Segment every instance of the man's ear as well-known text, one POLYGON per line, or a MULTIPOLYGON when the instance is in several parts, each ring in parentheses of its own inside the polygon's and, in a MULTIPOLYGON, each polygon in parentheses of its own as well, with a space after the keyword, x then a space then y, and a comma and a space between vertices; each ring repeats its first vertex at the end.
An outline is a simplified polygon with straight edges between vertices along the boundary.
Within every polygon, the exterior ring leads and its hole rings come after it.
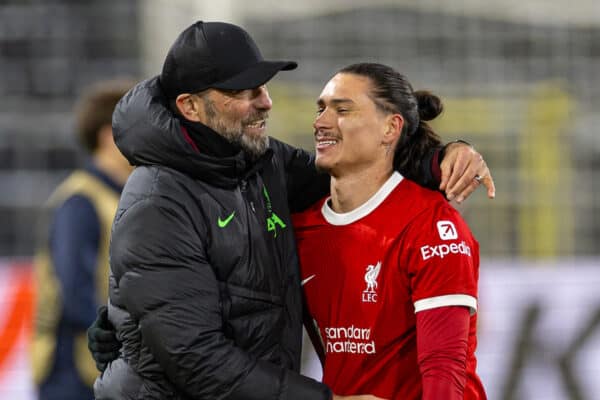
POLYGON ((177 96, 175 100, 175 104, 180 114, 185 118, 191 121, 201 122, 201 110, 198 103, 194 99, 193 95, 188 93, 184 93, 177 96))
POLYGON ((391 144, 400 138, 401 134, 404 124, 404 119, 401 114, 392 114, 387 117, 387 124, 386 131, 384 135, 383 142, 386 144, 391 144))

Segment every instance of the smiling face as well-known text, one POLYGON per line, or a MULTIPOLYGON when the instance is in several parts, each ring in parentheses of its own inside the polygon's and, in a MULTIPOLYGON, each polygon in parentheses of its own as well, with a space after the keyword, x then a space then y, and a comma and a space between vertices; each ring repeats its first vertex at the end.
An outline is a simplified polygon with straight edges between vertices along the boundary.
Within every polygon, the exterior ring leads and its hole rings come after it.
POLYGON ((334 177, 368 168, 374 165, 379 165, 385 168, 391 168, 393 160, 393 147, 399 136, 398 124, 402 124, 400 115, 388 113, 378 109, 371 96, 372 85, 369 78, 349 73, 337 73, 325 86, 317 102, 318 108, 317 116, 313 125, 316 144, 316 164, 317 168, 324 170, 334 177))
POLYGON ((210 89, 200 94, 182 94, 177 97, 177 106, 182 114, 188 119, 199 122, 211 128, 231 142, 238 144, 252 155, 257 156, 263 154, 268 146, 268 137, 266 133, 266 128, 269 111, 272 107, 272 103, 265 85, 256 88, 236 91, 229 91, 210 89))

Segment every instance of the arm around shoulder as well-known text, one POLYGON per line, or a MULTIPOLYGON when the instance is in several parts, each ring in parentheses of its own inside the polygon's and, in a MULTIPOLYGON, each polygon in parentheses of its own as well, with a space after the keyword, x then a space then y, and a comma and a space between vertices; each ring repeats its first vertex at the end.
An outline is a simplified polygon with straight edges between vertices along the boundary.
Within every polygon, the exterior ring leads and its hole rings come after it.
POLYGON ((288 145, 278 141, 274 141, 273 148, 284 164, 286 185, 288 196, 288 202, 291 212, 299 212, 304 210, 329 193, 330 187, 330 179, 328 174, 317 170, 315 166, 315 158, 313 154, 305 150, 288 145))

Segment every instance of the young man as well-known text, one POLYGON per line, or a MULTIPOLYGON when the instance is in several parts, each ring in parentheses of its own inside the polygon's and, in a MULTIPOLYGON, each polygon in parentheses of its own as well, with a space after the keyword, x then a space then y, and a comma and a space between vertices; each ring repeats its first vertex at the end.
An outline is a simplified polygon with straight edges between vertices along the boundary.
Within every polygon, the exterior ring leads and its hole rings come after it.
POLYGON ((108 252, 110 232, 120 193, 131 170, 131 166, 115 146, 112 133, 111 122, 113 110, 119 99, 134 85, 128 81, 110 81, 99 83, 88 89, 79 101, 76 108, 77 132, 81 143, 91 156, 85 167, 74 172, 56 189, 48 201, 47 220, 44 225, 43 240, 35 258, 35 267, 38 295, 31 352, 33 374, 39 393, 39 400, 78 400, 93 399, 92 385, 98 373, 87 348, 86 330, 95 318, 97 306, 106 303, 108 279, 108 252))
POLYGON ((338 394, 370 393, 386 399, 411 400, 478 400, 487 398, 475 371, 477 288, 479 269, 479 253, 478 244, 457 211, 439 193, 425 189, 403 177, 394 166, 406 164, 413 153, 438 144, 438 138, 425 121, 435 118, 443 109, 439 98, 427 92, 414 92, 406 78, 389 67, 378 64, 355 64, 341 70, 325 86, 318 101, 318 114, 315 122, 316 166, 331 175, 331 196, 294 218, 307 310, 319 329, 310 336, 324 359, 323 382, 338 394))
MULTIPOLYGON (((265 85, 279 70, 294 69, 297 63, 282 61, 265 61, 248 33, 233 24, 198 22, 185 30, 170 49, 160 76, 138 84, 118 105, 113 120, 117 145, 132 164, 138 166, 126 185, 113 226, 109 315, 124 346, 117 360, 111 362, 95 385, 96 399, 176 398, 279 399, 331 399, 330 388, 299 374, 302 313, 299 269, 289 211, 300 211, 327 193, 330 178, 316 172, 313 155, 266 136, 266 124, 272 103, 265 85)), ((467 157, 466 175, 490 176, 486 166, 466 145, 449 150, 467 157)), ((90 331, 91 348, 100 363, 111 360, 101 348, 103 331, 100 320, 90 331)), ((457 191, 469 194, 475 186, 467 184, 457 191)))

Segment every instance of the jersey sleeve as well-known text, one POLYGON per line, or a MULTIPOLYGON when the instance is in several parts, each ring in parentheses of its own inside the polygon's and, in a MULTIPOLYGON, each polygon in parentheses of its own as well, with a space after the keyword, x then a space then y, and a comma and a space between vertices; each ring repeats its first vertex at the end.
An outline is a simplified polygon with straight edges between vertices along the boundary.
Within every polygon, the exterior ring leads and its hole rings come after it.
POLYGON ((406 259, 401 260, 401 265, 407 265, 411 296, 416 312, 447 306, 464 306, 469 308, 473 315, 477 310, 477 288, 479 261, 479 245, 472 235, 468 227, 458 212, 448 204, 444 203, 422 213, 408 227, 404 245, 406 259))

